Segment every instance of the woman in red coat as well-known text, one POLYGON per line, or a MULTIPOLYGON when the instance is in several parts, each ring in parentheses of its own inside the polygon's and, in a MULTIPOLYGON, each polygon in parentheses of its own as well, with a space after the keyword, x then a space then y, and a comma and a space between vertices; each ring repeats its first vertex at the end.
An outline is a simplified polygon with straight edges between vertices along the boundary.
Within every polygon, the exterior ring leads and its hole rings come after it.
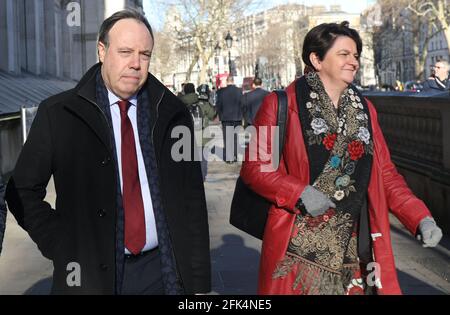
POLYGON ((277 99, 274 93, 265 98, 255 120, 255 125, 259 136, 252 138, 241 172, 242 179, 253 190, 272 202, 263 240, 259 277, 258 294, 400 294, 391 243, 388 213, 389 208, 413 235, 420 234, 425 246, 436 246, 442 235, 425 204, 414 196, 392 162, 378 122, 374 106, 351 84, 359 68, 359 59, 362 49, 362 43, 358 33, 345 22, 341 24, 322 24, 314 28, 306 35, 303 47, 303 61, 312 71, 294 82, 287 88, 288 104, 288 115, 285 145, 277 171, 266 172, 267 166, 273 162, 262 157, 271 152, 272 137, 264 137, 266 127, 277 125, 277 99))

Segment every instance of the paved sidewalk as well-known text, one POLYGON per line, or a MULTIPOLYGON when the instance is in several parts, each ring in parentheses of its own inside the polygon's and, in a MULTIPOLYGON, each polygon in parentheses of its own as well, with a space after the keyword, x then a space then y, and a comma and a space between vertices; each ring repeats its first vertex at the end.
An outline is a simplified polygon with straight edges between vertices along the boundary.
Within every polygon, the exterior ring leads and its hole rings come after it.
MULTIPOLYGON (((240 168, 239 164, 228 165, 222 162, 210 162, 208 175, 205 183, 210 225, 211 251, 213 278, 213 294, 256 294, 258 264, 260 253, 260 241, 237 230, 228 223, 230 205, 236 179, 240 168)), ((395 255, 401 287, 405 294, 450 294, 450 243, 448 237, 435 249, 422 248, 420 244, 406 231, 396 219, 392 217, 392 236, 395 255)), ((52 271, 53 267, 51 262, 42 257, 36 246, 18 225, 9 213, 3 253, 0 259, 0 294, 45 294, 49 292, 52 271)), ((50 187, 47 199, 51 204, 55 201, 54 189, 50 187)))

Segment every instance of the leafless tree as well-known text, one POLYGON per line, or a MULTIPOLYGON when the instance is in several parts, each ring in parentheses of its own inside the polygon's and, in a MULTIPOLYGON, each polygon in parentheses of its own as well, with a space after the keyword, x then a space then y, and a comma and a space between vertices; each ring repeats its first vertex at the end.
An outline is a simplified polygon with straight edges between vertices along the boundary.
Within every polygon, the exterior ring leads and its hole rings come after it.
POLYGON ((411 11, 426 22, 432 26, 432 28, 436 33, 443 32, 447 41, 450 53, 450 0, 430 0, 426 1, 422 0, 413 0, 408 4, 407 9, 411 11))
POLYGON ((206 76, 208 64, 214 53, 214 47, 218 42, 222 48, 225 46, 224 38, 227 31, 232 29, 233 24, 244 15, 245 11, 255 5, 258 5, 259 0, 178 0, 171 3, 181 11, 177 25, 174 29, 172 35, 181 41, 186 39, 192 49, 192 56, 189 67, 187 70, 186 80, 189 80, 194 67, 197 63, 200 67, 200 72, 198 84, 204 83, 206 76))
MULTIPOLYGON (((400 39, 412 45, 413 54, 415 69, 415 79, 420 80, 424 79, 424 69, 428 54, 429 41, 443 31, 450 47, 450 38, 449 19, 448 15, 450 4, 450 0, 378 0, 378 4, 381 6, 382 16, 384 20, 383 26, 375 28, 374 44, 377 48, 396 45, 400 39)), ((395 48, 390 50, 396 51, 395 48)))
POLYGON ((173 73, 173 69, 175 68, 177 60, 173 57, 175 53, 176 41, 169 36, 167 32, 162 31, 160 32, 155 32, 155 45, 152 57, 152 60, 150 68, 151 72, 163 78, 173 73))
MULTIPOLYGON (((296 67, 296 73, 297 75, 301 74, 304 66, 301 57, 303 41, 307 31, 306 22, 292 21, 291 22, 281 23, 271 23, 269 24, 265 33, 259 40, 257 44, 256 53, 257 57, 265 57, 267 61, 267 71, 271 72, 274 75, 278 74, 285 65, 290 63, 294 63, 296 67)), ((289 81, 292 78, 288 78, 289 81)))

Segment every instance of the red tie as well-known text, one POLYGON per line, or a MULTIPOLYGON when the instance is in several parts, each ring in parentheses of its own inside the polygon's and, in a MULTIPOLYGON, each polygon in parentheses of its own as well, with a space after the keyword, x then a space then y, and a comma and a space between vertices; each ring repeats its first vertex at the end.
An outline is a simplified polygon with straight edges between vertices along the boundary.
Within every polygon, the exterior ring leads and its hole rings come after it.
POLYGON ((143 202, 139 177, 134 134, 131 122, 127 114, 130 104, 128 101, 118 101, 121 115, 121 145, 123 192, 123 204, 125 216, 125 246, 131 253, 135 255, 139 254, 145 245, 146 241, 145 219, 143 202))

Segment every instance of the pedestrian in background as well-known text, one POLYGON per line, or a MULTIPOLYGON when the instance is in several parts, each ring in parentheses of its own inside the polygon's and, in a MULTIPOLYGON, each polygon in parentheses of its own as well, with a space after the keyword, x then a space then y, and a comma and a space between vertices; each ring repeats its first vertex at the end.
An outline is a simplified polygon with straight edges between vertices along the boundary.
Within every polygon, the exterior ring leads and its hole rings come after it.
MULTIPOLYGON (((401 294, 392 250, 389 219, 389 208, 414 236, 419 234, 425 247, 436 247, 442 236, 442 232, 437 226, 425 204, 413 194, 391 160, 388 148, 379 125, 375 108, 370 101, 364 98, 352 83, 358 71, 363 42, 356 30, 349 28, 348 22, 319 25, 310 30, 304 39, 302 59, 313 71, 295 81, 287 88, 288 112, 285 143, 278 169, 271 172, 265 171, 272 162, 266 159, 248 160, 249 156, 267 156, 271 151, 272 138, 253 137, 241 170, 241 178, 254 191, 273 203, 269 211, 262 245, 258 289, 260 294, 401 294), (372 279, 367 274, 377 268, 372 279)), ((254 122, 258 135, 261 128, 277 125, 277 96, 273 92, 264 101, 254 122)))
POLYGON ((199 114, 201 118, 201 128, 204 129, 209 125, 210 121, 214 120, 216 113, 214 107, 210 104, 209 99, 209 87, 205 84, 199 86, 198 90, 199 94, 196 93, 195 86, 193 83, 186 83, 184 86, 183 94, 180 98, 185 105, 190 109, 197 106, 199 107, 199 114))
POLYGON ((196 143, 199 154, 201 158, 201 162, 203 181, 204 181, 207 175, 207 158, 203 154, 204 145, 210 140, 204 137, 203 131, 209 125, 209 121, 214 120, 216 113, 214 107, 209 103, 208 99, 209 97, 208 90, 204 87, 208 85, 201 85, 199 91, 202 93, 198 95, 195 91, 195 85, 192 83, 186 83, 184 86, 183 96, 180 98, 184 104, 188 107, 194 122, 194 128, 196 143))
POLYGON ((210 90, 208 85, 206 84, 201 84, 197 89, 199 101, 199 104, 202 109, 204 113, 203 126, 203 128, 207 128, 212 121, 216 118, 217 114, 216 110, 213 104, 213 100, 211 97, 211 90, 210 90))
POLYGON ((227 87, 220 89, 217 93, 217 97, 216 110, 223 127, 224 153, 224 161, 228 163, 232 163, 237 161, 238 141, 238 136, 237 132, 234 132, 235 128, 242 125, 242 106, 241 102, 242 94, 242 90, 234 85, 234 77, 230 75, 227 79, 227 87))
POLYGON ((261 105, 263 100, 269 93, 268 91, 262 88, 262 80, 259 78, 255 78, 253 81, 252 91, 247 93, 242 96, 242 104, 245 120, 247 125, 252 125, 255 117, 261 105))
POLYGON ((424 91, 428 91, 428 92, 432 91, 436 92, 443 91, 450 91, 450 86, 449 73, 450 69, 449 66, 449 62, 445 60, 438 60, 433 67, 433 76, 425 81, 423 85, 424 87, 424 91))

